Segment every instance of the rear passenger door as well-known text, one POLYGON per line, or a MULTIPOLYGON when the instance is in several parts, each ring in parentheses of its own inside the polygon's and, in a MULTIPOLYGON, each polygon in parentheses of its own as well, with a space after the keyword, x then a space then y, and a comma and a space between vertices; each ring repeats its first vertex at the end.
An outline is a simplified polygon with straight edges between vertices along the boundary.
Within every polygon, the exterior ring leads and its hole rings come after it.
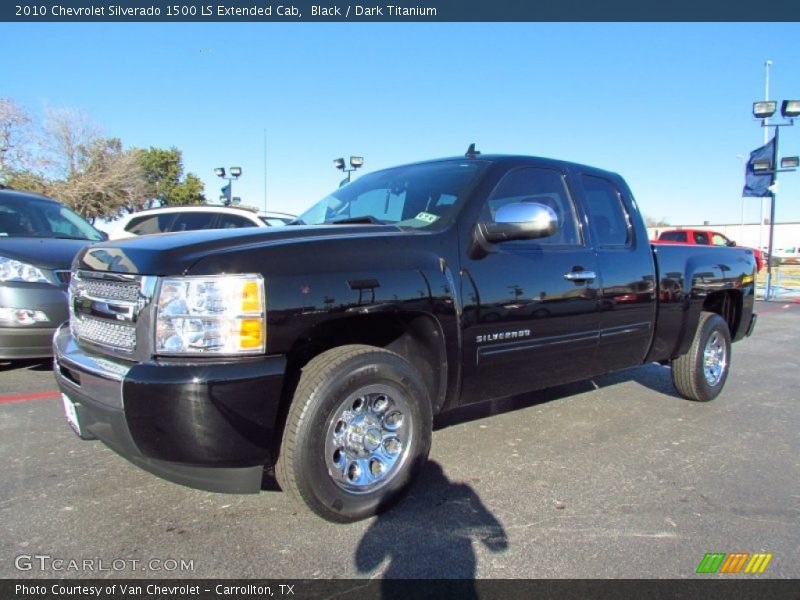
POLYGON ((642 363, 648 351, 652 336, 656 309, 654 264, 650 246, 645 234, 637 232, 631 217, 637 210, 626 186, 613 178, 591 173, 580 173, 580 182, 585 208, 588 215, 591 240, 597 256, 599 275, 600 334, 596 372, 601 373, 642 363))

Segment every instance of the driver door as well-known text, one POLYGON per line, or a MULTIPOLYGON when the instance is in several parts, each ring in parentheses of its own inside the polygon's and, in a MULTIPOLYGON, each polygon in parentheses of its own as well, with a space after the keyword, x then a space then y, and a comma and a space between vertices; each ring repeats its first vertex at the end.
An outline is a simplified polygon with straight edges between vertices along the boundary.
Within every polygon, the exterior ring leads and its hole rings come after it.
POLYGON ((583 239, 579 216, 567 185, 566 173, 552 168, 524 167, 511 170, 501 179, 486 201, 479 222, 491 222, 498 208, 509 203, 537 203, 551 207, 559 220, 555 235, 538 239, 500 242, 492 245, 483 253, 467 252, 463 258, 464 336, 464 379, 462 402, 467 403, 501 397, 581 379, 591 375, 599 334, 597 257, 583 239))

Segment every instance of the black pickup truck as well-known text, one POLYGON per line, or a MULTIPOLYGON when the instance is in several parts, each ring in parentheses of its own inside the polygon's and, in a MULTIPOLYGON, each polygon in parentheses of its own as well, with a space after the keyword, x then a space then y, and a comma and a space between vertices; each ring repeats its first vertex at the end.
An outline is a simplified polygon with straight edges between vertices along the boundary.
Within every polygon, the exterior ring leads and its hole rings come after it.
POLYGON ((219 492, 254 492, 261 489, 263 472, 274 467, 277 481, 319 515, 332 521, 352 521, 377 513, 399 498, 428 456, 434 415, 465 405, 552 386, 650 362, 671 364, 676 389, 689 400, 709 401, 721 393, 730 367, 731 343, 752 333, 755 259, 748 248, 652 246, 630 190, 620 175, 586 166, 534 157, 469 154, 465 157, 424 162, 367 174, 328 196, 284 228, 166 234, 98 244, 82 251, 74 260, 70 288, 71 321, 54 335, 55 373, 69 423, 84 440, 98 438, 133 463, 173 482, 219 492))

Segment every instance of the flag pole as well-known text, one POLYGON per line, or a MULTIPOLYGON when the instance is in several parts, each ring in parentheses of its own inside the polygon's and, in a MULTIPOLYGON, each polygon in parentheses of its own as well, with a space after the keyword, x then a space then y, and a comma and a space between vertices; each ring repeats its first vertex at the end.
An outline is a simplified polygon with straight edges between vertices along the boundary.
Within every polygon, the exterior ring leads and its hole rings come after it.
POLYGON ((770 300, 772 295, 772 272, 773 240, 775 216, 775 210, 777 190, 778 162, 778 151, 780 126, 774 126, 775 132, 773 144, 772 169, 772 181, 770 187, 770 216, 768 240, 768 266, 765 296, 765 300, 770 300))

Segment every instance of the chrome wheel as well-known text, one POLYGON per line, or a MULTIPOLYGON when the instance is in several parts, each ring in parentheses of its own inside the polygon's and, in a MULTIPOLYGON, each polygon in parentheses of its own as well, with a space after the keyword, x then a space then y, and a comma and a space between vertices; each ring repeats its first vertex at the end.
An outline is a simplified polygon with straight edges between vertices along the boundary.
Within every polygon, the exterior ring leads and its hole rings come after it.
POLYGON ((398 389, 385 385, 377 384, 363 387, 347 397, 334 412, 327 431, 325 448, 328 473, 339 488, 351 493, 364 493, 371 492, 387 484, 401 471, 411 448, 414 429, 409 402, 398 389))
POLYGON ((711 386, 716 386, 722 378, 727 365, 727 353, 725 341, 723 337, 718 331, 714 331, 706 343, 703 353, 703 369, 706 382, 711 386))

